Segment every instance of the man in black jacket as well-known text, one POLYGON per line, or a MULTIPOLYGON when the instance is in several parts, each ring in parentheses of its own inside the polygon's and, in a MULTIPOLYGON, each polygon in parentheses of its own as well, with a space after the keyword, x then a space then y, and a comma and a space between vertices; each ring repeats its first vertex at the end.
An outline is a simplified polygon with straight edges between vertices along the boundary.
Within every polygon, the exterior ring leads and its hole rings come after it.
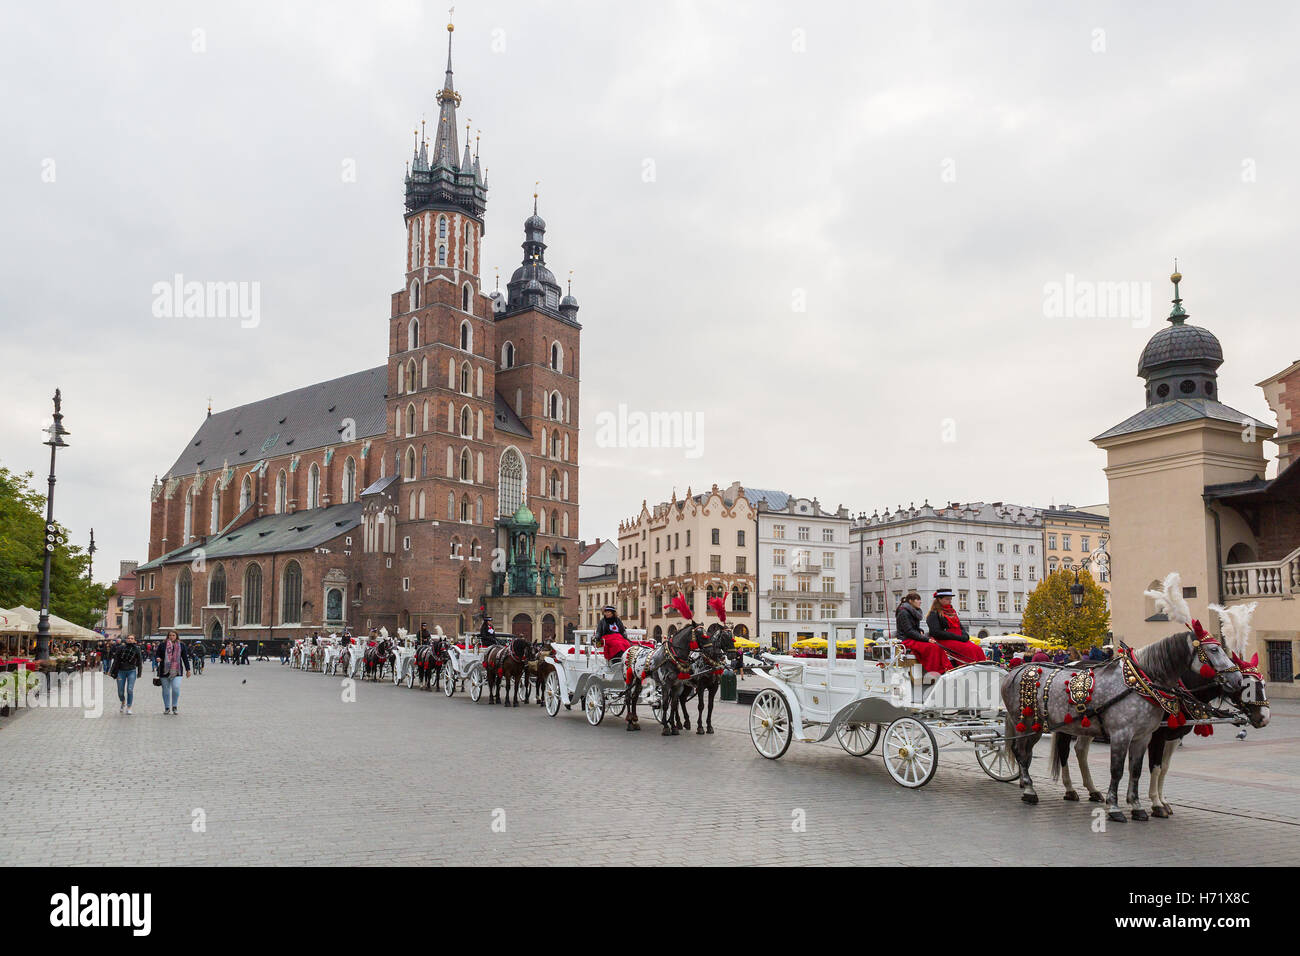
POLYGON ((129 634, 124 643, 119 643, 114 649, 109 671, 110 676, 116 679, 120 703, 120 712, 130 716, 132 712, 134 682, 143 669, 143 657, 140 646, 136 643, 134 635, 129 634))
POLYGON ((479 639, 480 645, 486 647, 493 646, 501 642, 497 636, 493 626, 491 616, 485 614, 479 633, 479 639))

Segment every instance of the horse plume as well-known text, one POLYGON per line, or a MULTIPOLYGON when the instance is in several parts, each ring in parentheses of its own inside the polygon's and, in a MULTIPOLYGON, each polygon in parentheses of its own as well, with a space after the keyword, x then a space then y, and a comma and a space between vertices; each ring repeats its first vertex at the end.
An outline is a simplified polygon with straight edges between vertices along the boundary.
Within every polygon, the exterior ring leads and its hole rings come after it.
POLYGON ((721 622, 725 624, 726 620, 725 599, 715 597, 708 600, 708 605, 715 613, 721 622))
POLYGON ((1192 618, 1189 606, 1182 595, 1181 578, 1179 572, 1173 571, 1168 574, 1164 580, 1161 590, 1145 590, 1144 596, 1152 598, 1157 611, 1165 614, 1169 619, 1181 624, 1190 629, 1192 628, 1192 618))
POLYGON ((683 595, 680 593, 674 597, 669 605, 665 606, 665 610, 676 609, 685 619, 693 621, 693 613, 690 606, 687 602, 683 595))
POLYGON ((1221 631, 1224 644, 1235 657, 1244 658, 1252 628, 1251 621, 1258 602, 1252 602, 1248 604, 1226 607, 1211 603, 1208 608, 1216 613, 1220 619, 1221 631))

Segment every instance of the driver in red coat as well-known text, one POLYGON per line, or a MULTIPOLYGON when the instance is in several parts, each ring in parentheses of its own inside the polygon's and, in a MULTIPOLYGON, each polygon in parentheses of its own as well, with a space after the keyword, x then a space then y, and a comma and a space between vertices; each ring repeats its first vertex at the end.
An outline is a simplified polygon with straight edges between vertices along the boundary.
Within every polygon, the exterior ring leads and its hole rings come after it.
POLYGON ((604 655, 607 660, 613 660, 623 655, 631 645, 631 641, 627 637, 626 629, 622 621, 618 617, 614 606, 604 606, 602 618, 598 625, 595 636, 597 640, 602 642, 604 655))

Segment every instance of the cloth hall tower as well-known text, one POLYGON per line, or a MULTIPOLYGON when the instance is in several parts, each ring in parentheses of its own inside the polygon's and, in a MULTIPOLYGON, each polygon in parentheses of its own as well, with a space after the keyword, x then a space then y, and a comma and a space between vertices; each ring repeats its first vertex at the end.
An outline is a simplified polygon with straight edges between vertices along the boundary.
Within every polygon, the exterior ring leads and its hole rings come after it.
POLYGON ((481 248, 485 231, 488 187, 476 152, 460 144, 449 24, 447 62, 432 141, 417 142, 405 179, 403 284, 391 297, 386 364, 208 416, 174 465, 153 487, 149 555, 137 620, 142 635, 174 627, 184 635, 220 639, 276 640, 343 628, 442 626, 448 635, 478 628, 483 613, 492 614, 496 628, 544 639, 576 620, 580 337, 577 301, 563 292, 546 263, 545 223, 534 208, 523 227, 522 260, 504 290, 483 290, 481 248))

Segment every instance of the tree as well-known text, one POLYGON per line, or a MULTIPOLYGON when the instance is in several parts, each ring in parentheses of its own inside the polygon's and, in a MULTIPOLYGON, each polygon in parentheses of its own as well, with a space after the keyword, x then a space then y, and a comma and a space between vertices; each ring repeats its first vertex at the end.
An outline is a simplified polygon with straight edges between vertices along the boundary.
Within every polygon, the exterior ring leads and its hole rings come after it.
MULTIPOLYGON (((22 604, 39 611, 44 557, 45 497, 31 487, 32 473, 18 474, 0 466, 0 607, 12 608, 22 604)), ((91 558, 78 546, 58 545, 52 555, 50 612, 85 627, 92 627, 113 591, 112 587, 94 583, 86 577, 91 558)), ((67 538, 67 531, 58 525, 59 537, 67 538)))
POLYGON ((1070 590, 1075 581, 1074 572, 1063 567, 1044 578, 1028 599, 1023 617, 1023 633, 1036 638, 1063 644, 1083 652, 1102 641, 1109 629, 1109 616, 1103 591, 1097 586, 1088 570, 1081 570, 1078 575, 1079 582, 1084 588, 1083 604, 1078 608, 1074 606, 1070 590))

